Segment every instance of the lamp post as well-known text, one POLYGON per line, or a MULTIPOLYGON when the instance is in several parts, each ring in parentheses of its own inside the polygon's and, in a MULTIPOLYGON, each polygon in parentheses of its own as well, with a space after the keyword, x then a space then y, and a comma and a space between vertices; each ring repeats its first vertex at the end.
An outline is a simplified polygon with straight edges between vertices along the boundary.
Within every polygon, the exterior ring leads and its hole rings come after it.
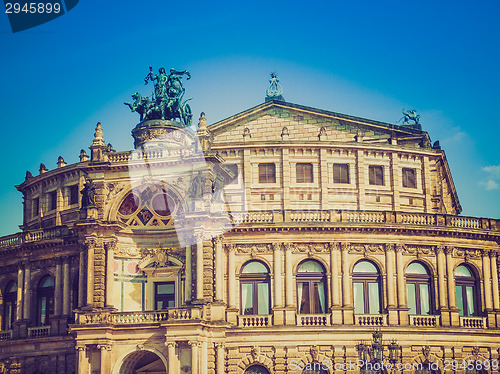
POLYGON ((386 358, 390 364, 384 363, 384 349, 385 347, 383 343, 381 331, 375 331, 372 336, 372 340, 371 345, 361 343, 356 346, 358 353, 358 358, 361 364, 360 373, 363 374, 382 374, 392 370, 393 367, 399 360, 401 350, 401 346, 397 344, 395 340, 387 345, 388 351, 388 356, 386 358))

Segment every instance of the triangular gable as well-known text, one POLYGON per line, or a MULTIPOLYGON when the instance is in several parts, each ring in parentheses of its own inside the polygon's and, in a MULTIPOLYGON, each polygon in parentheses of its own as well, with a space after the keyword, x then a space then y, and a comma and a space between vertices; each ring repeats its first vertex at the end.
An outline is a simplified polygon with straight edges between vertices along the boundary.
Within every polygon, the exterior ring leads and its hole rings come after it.
POLYGON ((407 140, 417 144, 428 135, 423 131, 410 128, 406 126, 399 126, 321 110, 279 101, 270 101, 209 126, 214 138, 215 143, 229 143, 247 141, 271 141, 292 140, 309 141, 320 140, 349 142, 354 141, 356 136, 363 136, 363 141, 384 142, 393 137, 400 140, 407 140))

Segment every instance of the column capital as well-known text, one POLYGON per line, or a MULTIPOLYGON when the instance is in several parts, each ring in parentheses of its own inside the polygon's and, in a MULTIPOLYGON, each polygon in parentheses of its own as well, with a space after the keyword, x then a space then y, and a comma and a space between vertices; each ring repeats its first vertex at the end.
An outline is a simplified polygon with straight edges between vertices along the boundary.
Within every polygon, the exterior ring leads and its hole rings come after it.
POLYGON ((89 348, 85 345, 77 345, 76 347, 75 345, 75 350, 79 352, 88 351, 89 348))
POLYGON ((492 258, 497 258, 498 256, 498 251, 494 250, 490 250, 489 252, 489 256, 492 258))
POLYGON ((349 244, 351 243, 344 242, 340 244, 340 250, 343 252, 347 252, 349 249, 351 245, 349 244))
POLYGON ((226 345, 225 344, 224 342, 215 342, 214 344, 217 349, 224 349, 226 345))
POLYGON ((280 251, 281 251, 283 245, 280 241, 280 243, 274 242, 272 244, 271 242, 271 247, 273 251, 273 252, 280 251))
POLYGON ((219 235, 221 236, 217 236, 213 238, 215 244, 222 244, 224 239, 223 235, 219 235))
POLYGON ((188 345, 191 347, 201 347, 202 342, 198 341, 188 341, 188 345))
POLYGON ((334 242, 328 242, 327 245, 327 249, 330 251, 338 251, 340 246, 340 243, 334 242))
POLYGON ((395 248, 396 253, 403 253, 405 249, 405 246, 402 244, 397 244, 396 243, 395 248))
POLYGON ((86 237, 83 243, 84 249, 88 249, 87 250, 91 249, 95 249, 98 245, 98 239, 95 237, 86 237))
POLYGON ((454 248, 455 247, 449 246, 444 246, 443 250, 446 255, 450 255, 451 256, 453 252, 454 248))
POLYGON ((110 344, 99 344, 97 345, 97 349, 98 349, 102 351, 111 351, 112 349, 112 345, 110 344))
POLYGON ((117 239, 115 238, 111 238, 113 239, 109 239, 104 242, 104 246, 106 250, 115 250, 117 245, 117 239))
POLYGON ((394 252, 396 249, 396 245, 393 243, 388 243, 384 245, 384 251, 387 252, 394 252))
POLYGON ((445 247, 442 245, 438 245, 434 247, 434 252, 435 250, 436 255, 438 255, 442 253, 444 253, 444 251, 445 247))
POLYGON ((177 348, 178 344, 175 342, 165 342, 165 346, 170 349, 171 348, 175 348, 173 349, 177 348))
POLYGON ((236 252, 237 247, 236 244, 231 243, 227 243, 226 242, 225 247, 229 252, 234 252, 232 253, 236 252))

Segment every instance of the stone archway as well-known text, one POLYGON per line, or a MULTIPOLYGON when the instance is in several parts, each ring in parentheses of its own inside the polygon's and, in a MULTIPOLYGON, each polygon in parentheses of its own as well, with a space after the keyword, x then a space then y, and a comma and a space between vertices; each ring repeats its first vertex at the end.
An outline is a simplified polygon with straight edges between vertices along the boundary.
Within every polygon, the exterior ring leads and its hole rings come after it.
POLYGON ((151 351, 147 350, 142 350, 133 352, 124 357, 121 364, 119 368, 115 373, 120 374, 167 374, 167 370, 164 362, 161 357, 157 354, 151 351))
POLYGON ((253 364, 245 370, 244 374, 270 374, 269 370, 265 367, 259 364, 253 364))

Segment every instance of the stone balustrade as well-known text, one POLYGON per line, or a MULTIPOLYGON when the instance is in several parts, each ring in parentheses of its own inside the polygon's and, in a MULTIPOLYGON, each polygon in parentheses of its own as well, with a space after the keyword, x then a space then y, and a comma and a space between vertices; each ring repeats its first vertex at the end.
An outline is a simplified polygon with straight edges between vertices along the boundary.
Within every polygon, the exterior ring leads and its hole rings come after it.
POLYGON ((40 326, 36 327, 30 327, 26 330, 28 330, 28 337, 31 338, 35 338, 46 337, 50 336, 50 326, 40 326))
POLYGON ((271 325, 272 323, 272 316, 270 315, 242 315, 238 316, 238 327, 266 327, 271 325))
POLYGON ((370 315, 367 314, 363 315, 356 315, 355 318, 355 325, 362 326, 386 326, 387 324, 387 317, 389 317, 385 314, 375 315, 370 315))
POLYGON ((297 326, 329 326, 330 324, 331 315, 329 314, 300 314, 296 315, 296 322, 297 326))
POLYGON ((9 340, 13 338, 13 334, 12 330, 8 330, 4 331, 0 331, 0 341, 5 340, 9 340))
POLYGON ((409 316, 410 326, 421 327, 436 327, 440 326, 440 317, 437 315, 411 315, 409 316))
POLYGON ((120 312, 102 312, 82 313, 78 314, 77 324, 141 324, 158 323, 170 321, 189 320, 200 320, 203 316, 203 310, 200 308, 171 308, 166 310, 154 311, 120 312))
POLYGON ((487 327, 486 324, 486 317, 465 317, 461 316, 460 319, 460 326, 465 328, 478 329, 484 329, 487 327))

